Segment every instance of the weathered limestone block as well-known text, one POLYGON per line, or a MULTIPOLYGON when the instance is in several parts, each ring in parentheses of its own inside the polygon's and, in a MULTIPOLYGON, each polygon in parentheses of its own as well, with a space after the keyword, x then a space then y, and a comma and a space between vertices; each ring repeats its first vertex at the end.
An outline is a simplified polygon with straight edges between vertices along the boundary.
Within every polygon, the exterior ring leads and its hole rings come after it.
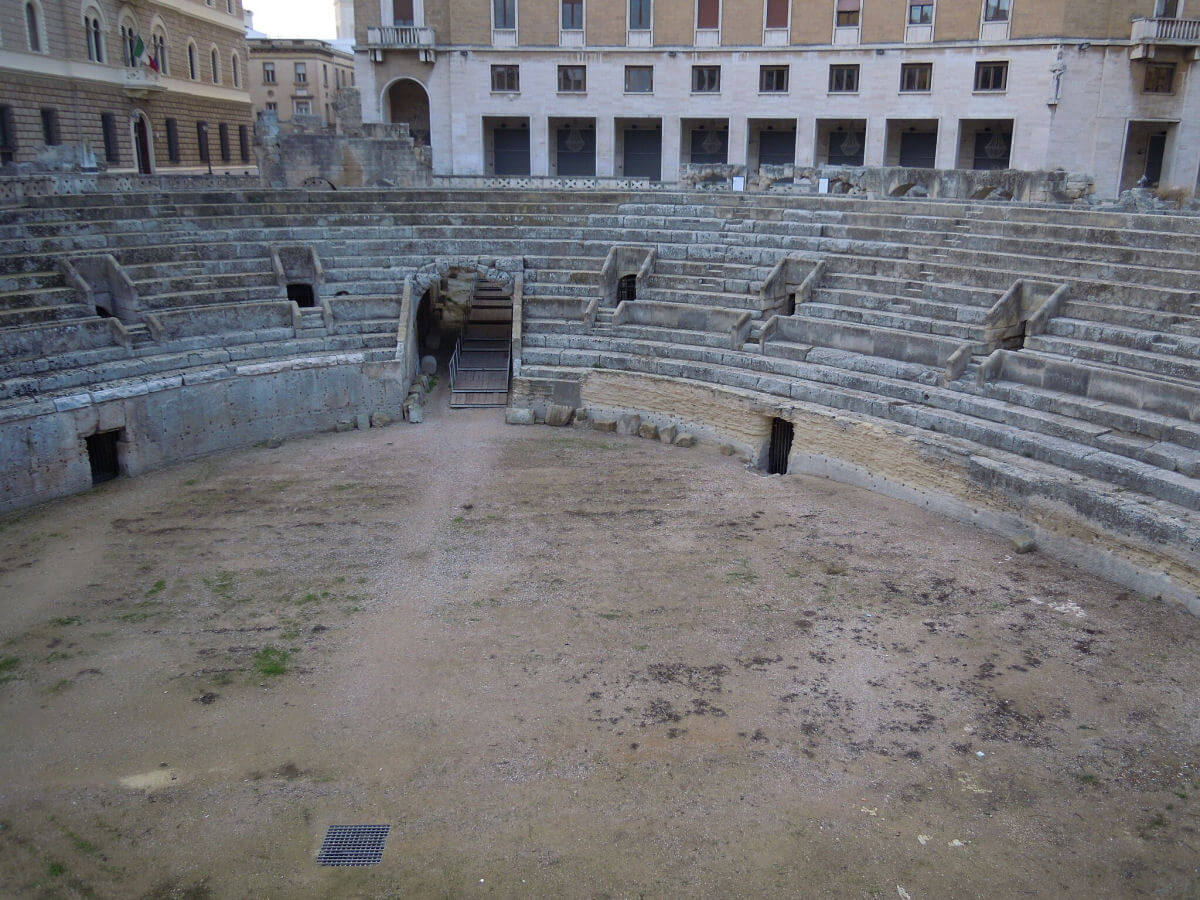
POLYGON ((431 355, 425 355, 420 362, 420 370, 423 375, 436 375, 438 367, 436 358, 431 355))
POLYGON ((659 435, 658 427, 654 423, 648 422, 643 422, 640 426, 638 434, 644 439, 657 440, 659 435))
POLYGON ((545 423, 550 426, 559 427, 566 426, 570 424, 574 415, 574 408, 569 406, 551 403, 547 405, 545 416, 545 423))
POLYGON ((623 414, 619 419, 617 423, 616 430, 618 434, 629 436, 637 436, 641 425, 641 419, 639 415, 635 414, 623 414))
POLYGON ((534 414, 532 410, 527 408, 518 409, 514 408, 507 408, 505 415, 505 420, 507 424, 514 425, 531 425, 535 423, 534 414))
POLYGON ((370 422, 371 426, 376 428, 385 427, 392 424, 392 417, 385 413, 377 412, 373 414, 372 413, 370 422))
POLYGON ((669 425, 659 429, 659 438, 661 442, 668 444, 673 444, 677 434, 677 428, 673 425, 669 425))
POLYGON ((592 426, 594 430, 602 432, 614 432, 617 430, 618 422, 617 418, 609 415, 599 415, 592 418, 592 426))
POLYGON ((696 437, 689 433, 681 433, 676 437, 674 442, 675 446, 686 448, 694 447, 696 445, 697 441, 696 437))

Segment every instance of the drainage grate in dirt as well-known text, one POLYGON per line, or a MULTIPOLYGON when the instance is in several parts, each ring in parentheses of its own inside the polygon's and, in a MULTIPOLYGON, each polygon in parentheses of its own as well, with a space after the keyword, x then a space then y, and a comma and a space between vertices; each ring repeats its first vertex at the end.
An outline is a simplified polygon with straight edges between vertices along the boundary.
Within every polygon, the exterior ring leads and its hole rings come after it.
POLYGON ((391 825, 334 825, 329 826, 317 858, 317 864, 321 866, 346 867, 360 867, 380 864, 391 825))

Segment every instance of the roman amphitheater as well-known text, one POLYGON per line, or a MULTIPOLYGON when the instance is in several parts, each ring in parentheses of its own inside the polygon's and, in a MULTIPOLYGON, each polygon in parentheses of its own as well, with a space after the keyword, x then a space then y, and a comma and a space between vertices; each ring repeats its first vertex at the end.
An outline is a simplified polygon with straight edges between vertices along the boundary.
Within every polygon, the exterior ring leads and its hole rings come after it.
POLYGON ((1200 218, 1005 202, 712 192, 468 188, 390 190, 142 189, 9 199, 0 217, 0 894, 45 897, 531 896, 1197 896, 1200 883, 1200 218), (385 848, 372 866, 317 865, 331 825, 388 826, 385 848))

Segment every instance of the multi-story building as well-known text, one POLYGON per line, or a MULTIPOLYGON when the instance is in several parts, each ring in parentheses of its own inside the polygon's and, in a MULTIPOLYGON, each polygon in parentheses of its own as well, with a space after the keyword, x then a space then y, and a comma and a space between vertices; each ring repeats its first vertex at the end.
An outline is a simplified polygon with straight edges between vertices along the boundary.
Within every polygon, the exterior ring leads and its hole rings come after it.
POLYGON ((295 116, 321 116, 328 125, 334 123, 332 102, 335 91, 355 85, 353 53, 336 47, 329 41, 310 39, 280 39, 251 37, 247 40, 251 63, 248 81, 255 112, 274 111, 281 121, 289 121, 295 116))
POLYGON ((78 150, 78 158, 106 169, 151 172, 166 170, 242 169, 253 160, 250 96, 246 87, 247 54, 239 0, 135 0, 129 4, 108 0, 15 0, 0 5, 0 163, 58 161, 78 150))
POLYGON ((1094 175, 1098 194, 1109 196, 1142 180, 1194 191, 1200 166, 1200 81, 1190 73, 1200 49, 1200 18, 1182 18, 1199 0, 355 0, 356 62, 366 121, 409 121, 429 131, 436 174, 640 176, 674 181, 685 164, 742 166, 752 173, 762 164, 908 166, 947 169, 1065 169, 1094 175))

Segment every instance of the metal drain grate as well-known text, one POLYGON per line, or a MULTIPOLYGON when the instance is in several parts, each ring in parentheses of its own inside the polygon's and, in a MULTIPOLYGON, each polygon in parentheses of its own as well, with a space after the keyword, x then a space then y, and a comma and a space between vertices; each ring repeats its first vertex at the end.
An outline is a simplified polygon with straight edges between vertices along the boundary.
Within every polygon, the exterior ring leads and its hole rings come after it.
POLYGON ((346 867, 362 867, 380 864, 391 825, 335 825, 329 826, 317 858, 317 864, 321 866, 346 867))

